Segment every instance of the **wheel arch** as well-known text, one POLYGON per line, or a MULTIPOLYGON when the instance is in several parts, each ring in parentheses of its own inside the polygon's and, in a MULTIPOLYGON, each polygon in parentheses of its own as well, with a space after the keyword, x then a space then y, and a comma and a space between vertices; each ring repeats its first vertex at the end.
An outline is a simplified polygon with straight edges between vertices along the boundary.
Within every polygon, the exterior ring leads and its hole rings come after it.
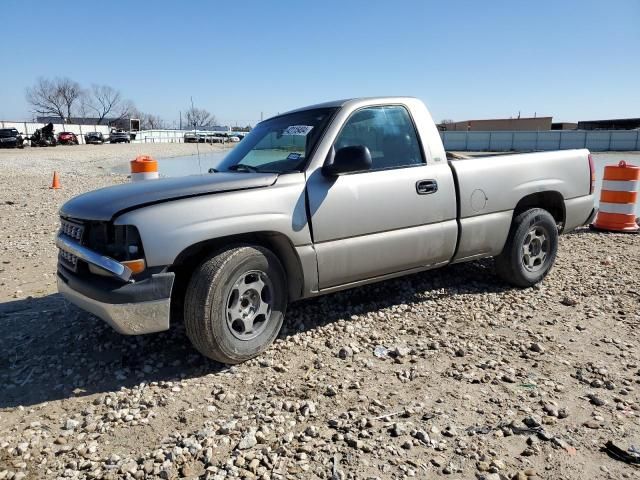
POLYGON ((273 252, 281 262, 287 276, 288 292, 289 301, 293 301, 302 297, 302 291, 304 283, 304 273, 300 259, 291 241, 282 233, 270 231, 255 232, 231 235, 202 241, 188 247, 179 253, 170 269, 176 273, 177 278, 184 287, 194 269, 208 256, 214 252, 228 246, 247 244, 261 246, 273 252))
POLYGON ((548 211, 553 217, 557 225, 563 227, 566 219, 566 212, 564 198, 560 192, 554 191, 543 191, 529 194, 522 198, 516 205, 513 212, 513 219, 527 210, 534 208, 541 208, 548 211))

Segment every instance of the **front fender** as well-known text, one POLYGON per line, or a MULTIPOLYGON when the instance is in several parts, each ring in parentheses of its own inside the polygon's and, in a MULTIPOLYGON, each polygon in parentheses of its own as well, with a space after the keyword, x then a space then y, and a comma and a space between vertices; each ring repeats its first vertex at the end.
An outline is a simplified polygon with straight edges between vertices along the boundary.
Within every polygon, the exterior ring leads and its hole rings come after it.
POLYGON ((140 234, 148 267, 172 265, 180 252, 197 243, 221 237, 244 234, 261 231, 270 231, 282 234, 296 247, 311 244, 311 240, 305 205, 305 179, 302 173, 281 175, 273 186, 265 188, 220 193, 176 200, 148 206, 128 212, 117 217, 114 223, 118 225, 135 225, 140 234))

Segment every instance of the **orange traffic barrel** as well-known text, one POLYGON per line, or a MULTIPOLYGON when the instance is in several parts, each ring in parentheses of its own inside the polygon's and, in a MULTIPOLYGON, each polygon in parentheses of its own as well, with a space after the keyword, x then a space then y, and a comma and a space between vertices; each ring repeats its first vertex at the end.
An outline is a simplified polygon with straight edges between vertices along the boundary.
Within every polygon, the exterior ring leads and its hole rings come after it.
POLYGON ((605 166, 599 208, 597 217, 592 227, 599 230, 619 232, 637 232, 640 228, 636 222, 635 210, 640 186, 640 167, 628 164, 621 160, 617 166, 605 166))
POLYGON ((151 157, 146 155, 140 155, 130 162, 131 174, 131 178, 132 182, 159 178, 158 167, 157 161, 151 157))

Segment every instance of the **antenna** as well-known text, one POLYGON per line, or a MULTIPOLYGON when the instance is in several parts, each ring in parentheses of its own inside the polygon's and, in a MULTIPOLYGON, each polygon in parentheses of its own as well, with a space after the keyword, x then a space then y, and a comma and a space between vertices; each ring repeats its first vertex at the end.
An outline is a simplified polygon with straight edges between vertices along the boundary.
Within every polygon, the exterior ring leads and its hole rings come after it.
MULTIPOLYGON (((194 135, 196 138, 196 144, 198 159, 199 171, 200 175, 202 175, 201 162, 199 148, 199 139, 197 135, 195 119, 195 115, 193 116, 194 124, 194 135)), ((194 105, 192 96, 190 97, 191 101, 191 105, 192 115, 194 112, 194 105)))

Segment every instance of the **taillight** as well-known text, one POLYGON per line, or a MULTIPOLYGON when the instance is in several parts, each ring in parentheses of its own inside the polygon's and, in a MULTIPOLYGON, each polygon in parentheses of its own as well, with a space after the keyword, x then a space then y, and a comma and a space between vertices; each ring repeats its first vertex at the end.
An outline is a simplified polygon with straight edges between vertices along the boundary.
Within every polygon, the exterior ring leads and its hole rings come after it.
POLYGON ((588 154, 588 159, 590 174, 590 189, 589 194, 593 194, 595 187, 596 176, 595 175, 595 169, 593 159, 591 154, 588 154))

